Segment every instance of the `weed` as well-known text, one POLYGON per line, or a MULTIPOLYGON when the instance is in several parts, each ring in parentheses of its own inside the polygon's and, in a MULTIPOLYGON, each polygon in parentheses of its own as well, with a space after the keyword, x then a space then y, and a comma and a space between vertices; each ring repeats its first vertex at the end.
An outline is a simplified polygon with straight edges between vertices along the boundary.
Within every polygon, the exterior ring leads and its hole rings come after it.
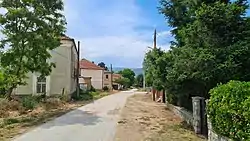
POLYGON ((22 98, 21 103, 23 107, 27 110, 32 110, 36 107, 38 103, 36 97, 31 96, 27 96, 27 97, 22 98))
POLYGON ((21 122, 17 119, 15 118, 7 118, 3 120, 3 122, 6 126, 7 125, 18 123, 21 122))

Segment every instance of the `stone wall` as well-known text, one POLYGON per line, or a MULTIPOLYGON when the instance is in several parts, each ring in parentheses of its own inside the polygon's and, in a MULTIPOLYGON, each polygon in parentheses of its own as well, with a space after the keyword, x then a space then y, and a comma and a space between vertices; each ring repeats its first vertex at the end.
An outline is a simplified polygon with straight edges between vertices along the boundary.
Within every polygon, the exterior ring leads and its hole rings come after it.
POLYGON ((234 141, 230 139, 223 136, 217 134, 213 131, 212 126, 210 121, 208 119, 208 141, 234 141))
POLYGON ((182 118, 182 120, 187 122, 189 125, 193 126, 194 130, 195 130, 196 134, 202 134, 208 137, 208 141, 234 141, 232 140, 217 134, 213 131, 211 123, 207 117, 206 115, 205 108, 201 106, 206 106, 203 104, 208 102, 207 100, 205 103, 204 98, 196 97, 194 97, 193 100, 193 109, 194 113, 191 112, 181 107, 175 106, 167 102, 166 102, 168 109, 169 109, 175 113, 177 115, 182 118), (201 115, 205 115, 206 116, 201 116, 201 115), (205 123, 206 121, 206 125, 205 123), (206 127, 206 131, 205 129, 206 127), (199 118, 200 117, 202 118, 199 118), (202 119, 204 120, 201 120, 202 119), (205 131, 207 132, 204 132, 205 131))
POLYGON ((171 104, 167 103, 167 107, 177 115, 182 118, 182 120, 186 121, 189 125, 193 126, 193 113, 181 107, 175 106, 171 104))

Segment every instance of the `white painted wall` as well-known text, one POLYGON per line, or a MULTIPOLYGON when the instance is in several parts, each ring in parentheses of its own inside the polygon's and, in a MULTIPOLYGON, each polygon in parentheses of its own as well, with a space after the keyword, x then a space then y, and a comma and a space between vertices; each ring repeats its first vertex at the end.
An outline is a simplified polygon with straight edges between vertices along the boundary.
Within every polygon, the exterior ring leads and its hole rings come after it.
POLYGON ((92 85, 95 89, 102 89, 103 87, 103 72, 105 71, 101 70, 85 69, 81 69, 81 76, 86 77, 91 77, 91 81, 92 85))

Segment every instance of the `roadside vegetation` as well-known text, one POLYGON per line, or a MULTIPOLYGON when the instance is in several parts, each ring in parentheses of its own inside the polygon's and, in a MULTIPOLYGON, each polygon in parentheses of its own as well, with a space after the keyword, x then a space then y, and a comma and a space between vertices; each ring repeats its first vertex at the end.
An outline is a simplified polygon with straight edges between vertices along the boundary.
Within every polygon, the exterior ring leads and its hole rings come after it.
POLYGON ((13 137, 26 131, 30 128, 34 127, 47 121, 62 115, 72 110, 89 103, 97 99, 101 98, 110 94, 109 92, 101 91, 89 91, 85 92, 81 91, 80 96, 76 97, 68 95, 62 95, 43 98, 43 96, 29 96, 15 97, 10 101, 5 98, 0 98, 0 140, 7 140, 13 137))
POLYGON ((132 87, 130 86, 133 86, 135 82, 135 72, 134 74, 133 70, 127 68, 123 70, 118 72, 118 74, 121 74, 122 76, 122 78, 115 80, 115 82, 123 86, 123 89, 128 89, 132 87))
POLYGON ((157 90, 165 90, 167 94, 167 99, 169 103, 192 110, 192 101, 191 97, 198 96, 211 100, 209 104, 209 111, 212 124, 218 133, 237 140, 249 140, 250 135, 248 128, 244 125, 248 124, 247 119, 250 112, 244 108, 249 107, 250 91, 248 83, 250 79, 250 62, 249 58, 250 48, 250 22, 250 18, 246 13, 249 6, 247 0, 237 0, 233 1, 227 0, 197 0, 193 1, 187 0, 180 1, 172 0, 161 0, 159 9, 160 13, 164 16, 172 28, 171 33, 175 39, 171 44, 170 50, 165 51, 158 47, 151 50, 147 53, 144 59, 144 66, 146 74, 146 82, 147 86, 152 86, 157 90), (219 83, 220 87, 215 88, 219 83), (238 82, 229 82, 235 80, 238 82))

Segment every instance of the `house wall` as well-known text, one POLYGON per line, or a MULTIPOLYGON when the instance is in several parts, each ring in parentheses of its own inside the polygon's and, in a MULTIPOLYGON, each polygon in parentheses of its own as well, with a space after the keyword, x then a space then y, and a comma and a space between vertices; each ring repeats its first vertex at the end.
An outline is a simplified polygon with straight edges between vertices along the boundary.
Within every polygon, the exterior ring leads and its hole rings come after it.
POLYGON ((16 94, 22 95, 33 94, 33 75, 31 72, 27 74, 27 78, 25 80, 27 84, 27 85, 18 86, 14 92, 16 94))
MULTIPOLYGON (((64 92, 67 94, 73 93, 76 89, 76 77, 74 77, 74 69, 72 68, 76 67, 77 61, 77 56, 73 42, 69 40, 62 40, 61 42, 61 46, 51 51, 51 54, 52 58, 48 61, 56 63, 56 67, 51 69, 53 70, 52 71, 50 75, 46 77, 46 83, 47 83, 46 87, 46 91, 47 95, 57 94, 61 94, 64 87, 64 92)), ((27 85, 23 86, 18 86, 16 90, 15 91, 16 94, 21 95, 32 94, 36 94, 36 87, 37 77, 40 75, 37 73, 28 73, 27 76, 28 78, 26 79, 27 85)))
POLYGON ((88 78, 79 78, 79 82, 81 86, 82 83, 82 85, 86 85, 88 90, 92 89, 91 88, 91 84, 92 86, 91 82, 91 78, 90 77, 88 78))
POLYGON ((77 73, 78 56, 78 55, 75 45, 73 44, 71 48, 71 63, 72 61, 71 66, 71 73, 75 75, 71 75, 70 82, 71 85, 70 92, 71 93, 75 92, 77 88, 77 77, 78 77, 76 73, 77 73))
POLYGON ((103 70, 99 70, 87 69, 81 69, 81 76, 86 77, 91 77, 91 81, 92 85, 95 89, 102 89, 103 87, 103 72, 104 74, 103 70))
POLYGON ((110 90, 112 88, 111 79, 111 73, 109 72, 104 72, 103 78, 104 84, 104 86, 107 86, 110 90), (105 77, 108 76, 108 78, 105 77))
POLYGON ((62 43, 61 46, 52 51, 52 56, 51 61, 55 63, 56 65, 56 67, 52 69, 52 72, 50 76, 50 85, 51 89, 50 90, 50 94, 61 94, 64 88, 64 92, 67 94, 69 94, 73 92, 73 90, 71 84, 74 73, 72 69, 72 60, 71 56, 72 54, 72 50, 73 42, 68 40, 62 40, 61 43, 62 43))

